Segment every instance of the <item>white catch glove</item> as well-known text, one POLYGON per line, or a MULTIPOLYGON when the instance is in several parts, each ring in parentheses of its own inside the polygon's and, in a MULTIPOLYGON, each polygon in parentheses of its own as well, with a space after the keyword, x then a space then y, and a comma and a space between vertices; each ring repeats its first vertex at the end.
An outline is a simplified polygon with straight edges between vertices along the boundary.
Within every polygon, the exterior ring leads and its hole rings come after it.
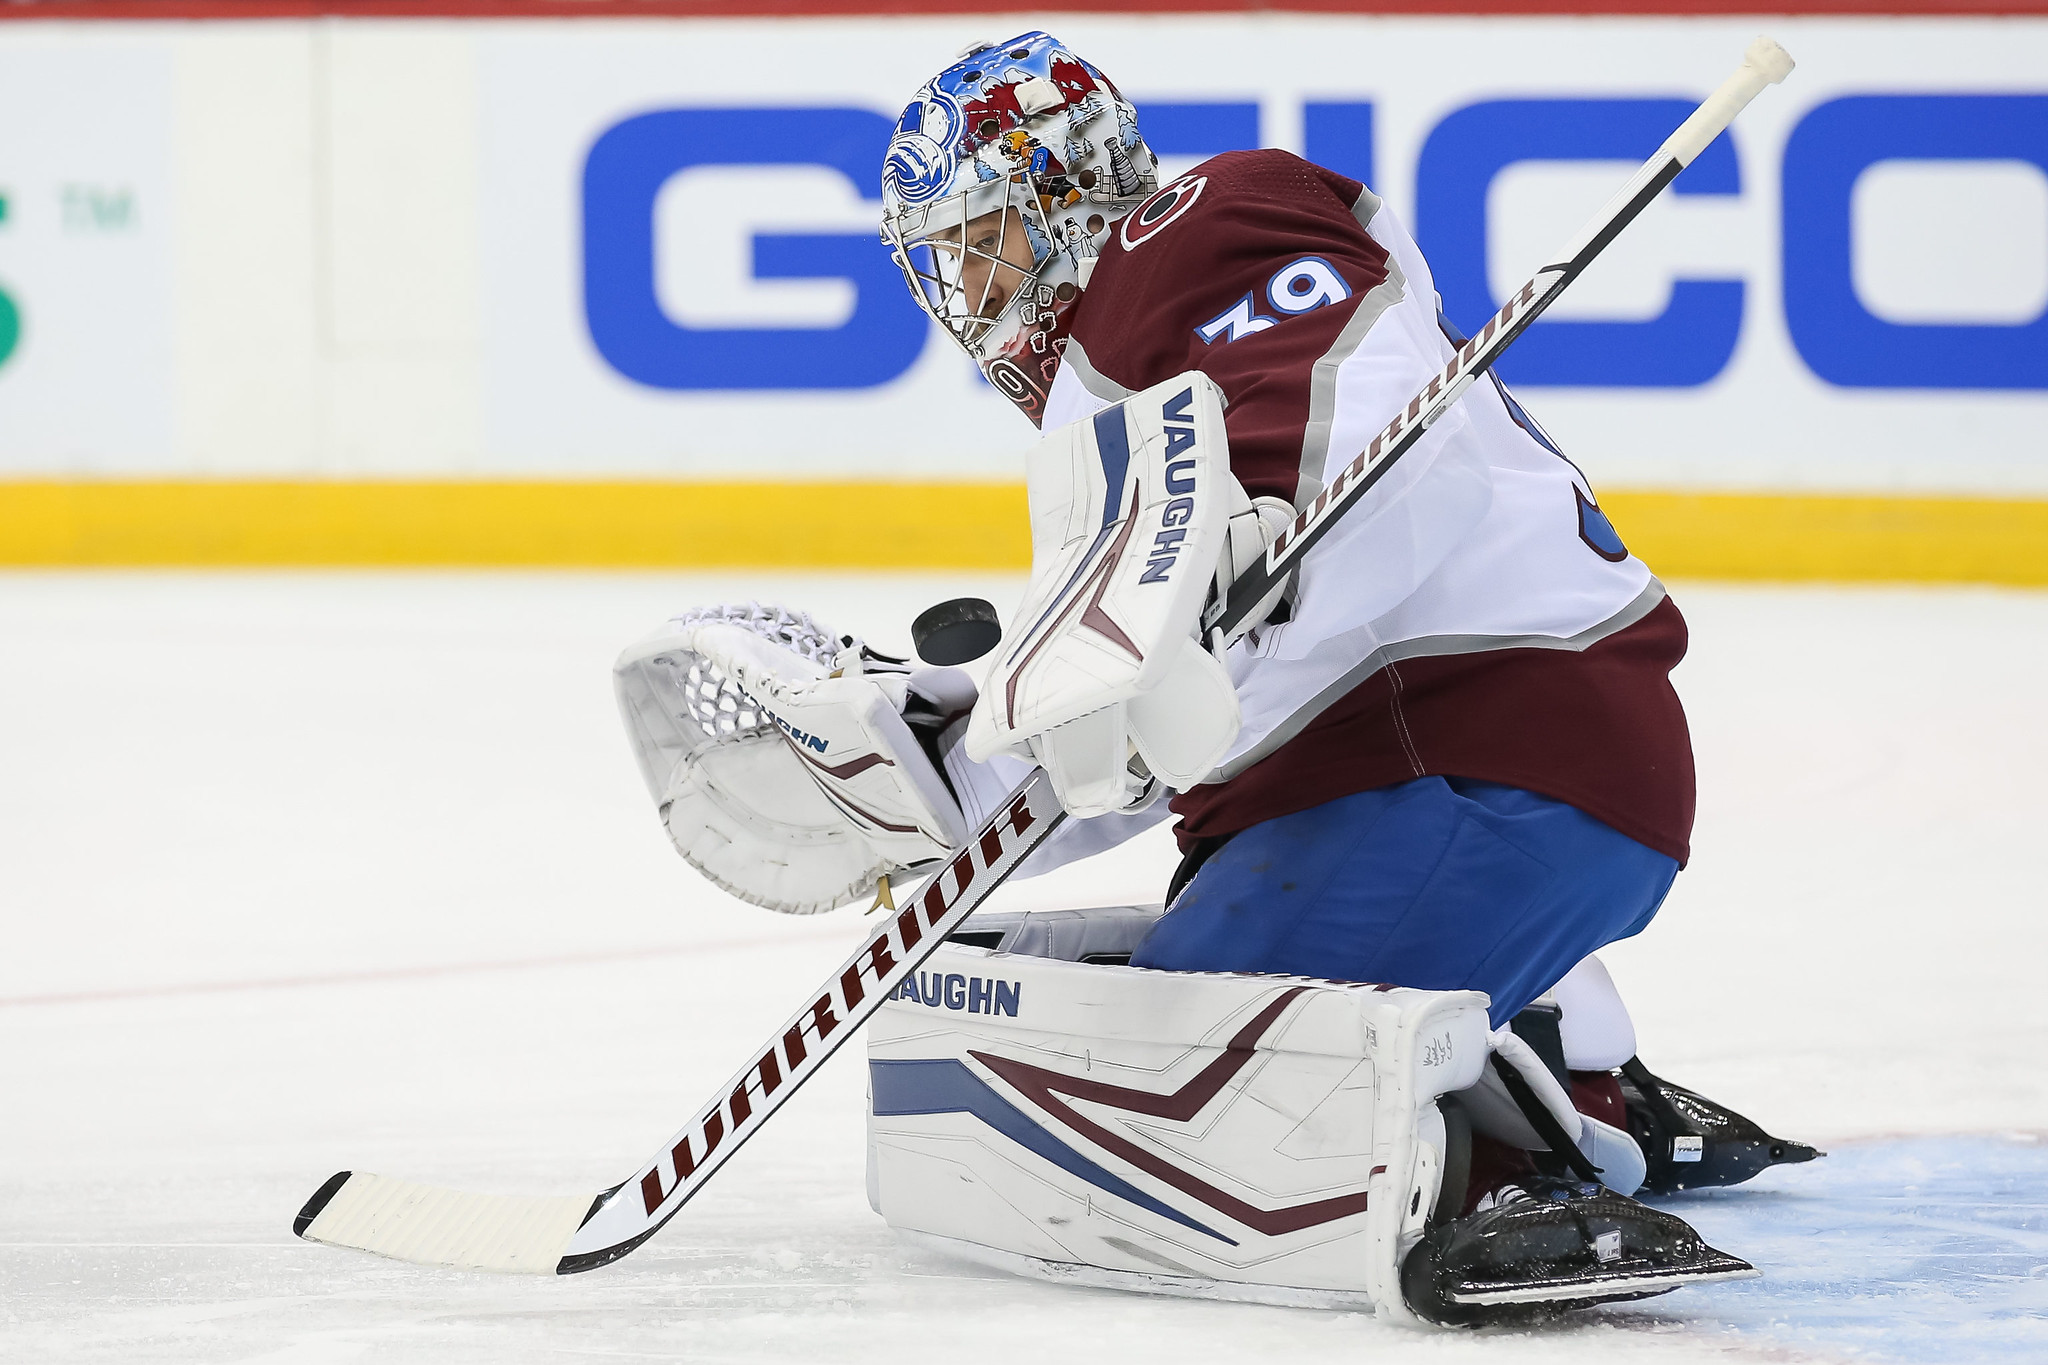
POLYGON ((852 636, 835 636, 804 614, 757 606, 704 608, 677 618, 622 654, 614 668, 617 697, 645 779, 679 853, 715 884, 746 901, 786 913, 817 913, 842 906, 874 890, 877 881, 947 856, 969 833, 958 803, 904 718, 906 710, 936 726, 973 704, 973 684, 958 670, 916 669, 869 652, 852 636))

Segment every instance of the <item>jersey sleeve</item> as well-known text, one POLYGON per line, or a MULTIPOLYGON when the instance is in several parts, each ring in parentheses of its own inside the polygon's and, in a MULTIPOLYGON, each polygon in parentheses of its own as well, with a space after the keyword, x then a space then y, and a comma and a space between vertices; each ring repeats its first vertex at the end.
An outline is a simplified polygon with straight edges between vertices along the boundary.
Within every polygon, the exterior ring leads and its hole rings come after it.
MULTIPOLYGON (((1329 467, 1354 456, 1451 357, 1437 324, 1434 289, 1424 261, 1382 203, 1364 185, 1278 150, 1219 155, 1173 183, 1122 221, 1098 266, 1066 352, 1067 394, 1108 402, 1192 368, 1206 372, 1224 390, 1232 470, 1249 493, 1306 505, 1325 484, 1329 467)), ((1402 600, 1483 517, 1491 495, 1485 456, 1458 439, 1466 420, 1454 407, 1346 517, 1305 563, 1295 610, 1316 618, 1314 630, 1291 633, 1324 638, 1370 621, 1402 600), (1318 568, 1342 563, 1339 590, 1326 591, 1318 568)))

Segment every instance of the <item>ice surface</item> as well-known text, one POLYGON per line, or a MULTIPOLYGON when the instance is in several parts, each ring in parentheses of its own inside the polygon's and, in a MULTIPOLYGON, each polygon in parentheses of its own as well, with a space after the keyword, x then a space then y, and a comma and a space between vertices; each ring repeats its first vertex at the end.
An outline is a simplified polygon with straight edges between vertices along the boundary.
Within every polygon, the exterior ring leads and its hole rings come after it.
MULTIPOLYGON (((784 599, 900 652, 916 609, 967 592, 1008 604, 1016 580, 968 577, 105 574, 0 575, 0 1360, 186 1362, 899 1361, 905 1358, 1112 1361, 2032 1361, 2048 1358, 2048 1016, 2038 990, 2047 936, 2038 877, 2048 763, 2048 594, 1676 587, 1695 639, 1678 679, 1694 720, 1703 791, 1695 860, 1652 929, 1608 954, 1653 1069, 1834 1154, 1739 1189, 1674 1200, 1715 1244, 1758 1261, 1763 1281, 1694 1290, 1513 1337, 1401 1333, 1355 1315, 1156 1300, 1006 1280, 899 1250, 863 1201, 858 1051, 842 1054, 662 1236, 616 1267, 562 1280, 434 1272, 298 1243, 287 1229, 305 1195, 342 1167, 509 1194, 579 1194, 614 1182, 660 1142, 860 932, 854 912, 787 920, 739 904, 703 885, 667 850, 613 715, 607 665, 620 646, 681 607, 737 598, 784 599)), ((1105 861, 1011 889, 1012 905, 1157 895, 1173 856, 1158 832, 1105 861)))
POLYGON ((1640 1306, 1638 1311, 1708 1329, 1723 1328, 1809 1354, 1923 1362, 2039 1362, 2048 1359, 2048 1146, 2038 1134, 1863 1139, 1835 1143, 1823 1162, 1774 1170, 1733 1189, 1696 1192, 1654 1201, 1690 1221, 1715 1245, 1733 1248, 1767 1271, 1762 1279, 1708 1287, 1640 1306))

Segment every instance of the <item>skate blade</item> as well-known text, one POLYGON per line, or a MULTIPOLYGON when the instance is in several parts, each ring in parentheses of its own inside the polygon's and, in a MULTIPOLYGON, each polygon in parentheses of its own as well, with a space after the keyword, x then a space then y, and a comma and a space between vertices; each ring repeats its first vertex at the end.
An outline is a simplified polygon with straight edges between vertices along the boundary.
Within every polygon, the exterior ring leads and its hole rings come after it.
POLYGON ((1722 1257, 1693 1267, 1647 1270, 1637 1274, 1580 1276, 1558 1276, 1545 1280, 1491 1288, 1468 1284, 1449 1291, 1448 1300, 1461 1305, 1480 1306, 1634 1297, 1645 1297, 1690 1285, 1758 1278, 1761 1272, 1735 1257, 1722 1257))

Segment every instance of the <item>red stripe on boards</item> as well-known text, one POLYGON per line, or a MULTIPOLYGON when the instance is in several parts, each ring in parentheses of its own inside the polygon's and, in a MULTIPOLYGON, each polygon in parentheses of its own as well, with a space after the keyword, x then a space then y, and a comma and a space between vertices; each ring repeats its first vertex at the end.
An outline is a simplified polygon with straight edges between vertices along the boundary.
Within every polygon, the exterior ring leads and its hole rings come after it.
MULTIPOLYGON (((985 16, 987 9, 958 0, 641 0, 0 0, 0 20, 190 20, 307 18, 333 16, 371 18, 486 18, 735 17, 939 15, 985 16)), ((1378 15, 1508 15, 2048 16, 2048 0, 1788 0, 1780 5, 1747 0, 1041 0, 1018 11, 1096 13, 1253 13, 1276 12, 1378 15)))

